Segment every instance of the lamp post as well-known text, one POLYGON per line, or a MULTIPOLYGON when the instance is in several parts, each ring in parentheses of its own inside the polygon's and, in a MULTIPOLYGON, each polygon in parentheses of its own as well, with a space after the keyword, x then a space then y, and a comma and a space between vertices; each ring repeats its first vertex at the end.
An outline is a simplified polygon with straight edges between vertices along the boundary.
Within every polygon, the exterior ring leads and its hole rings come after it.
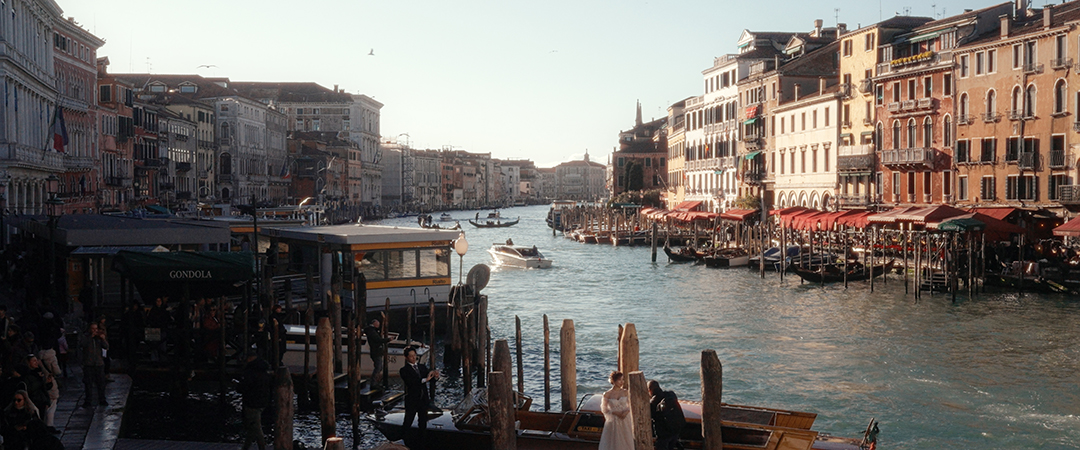
POLYGON ((459 285, 462 284, 463 261, 463 257, 467 252, 469 245, 465 237, 464 232, 460 232, 458 238, 454 241, 453 246, 455 251, 459 256, 459 285))
POLYGON ((48 218, 49 240, 48 244, 49 252, 49 279, 50 285, 48 289, 52 293, 54 303, 59 299, 59 293, 62 292, 57 284, 56 275, 56 231, 64 202, 58 197, 59 179, 54 173, 46 178, 49 199, 46 202, 46 213, 48 218))

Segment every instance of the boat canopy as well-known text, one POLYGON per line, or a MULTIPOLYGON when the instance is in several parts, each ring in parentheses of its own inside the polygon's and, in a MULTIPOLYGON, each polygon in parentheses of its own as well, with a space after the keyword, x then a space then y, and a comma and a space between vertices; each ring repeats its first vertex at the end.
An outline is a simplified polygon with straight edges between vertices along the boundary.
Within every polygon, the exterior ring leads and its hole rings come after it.
POLYGON ((191 298, 199 297, 228 295, 242 291, 239 286, 255 278, 255 261, 252 252, 146 252, 118 251, 113 261, 113 269, 134 282, 144 300, 167 296, 175 297, 186 292, 191 298))

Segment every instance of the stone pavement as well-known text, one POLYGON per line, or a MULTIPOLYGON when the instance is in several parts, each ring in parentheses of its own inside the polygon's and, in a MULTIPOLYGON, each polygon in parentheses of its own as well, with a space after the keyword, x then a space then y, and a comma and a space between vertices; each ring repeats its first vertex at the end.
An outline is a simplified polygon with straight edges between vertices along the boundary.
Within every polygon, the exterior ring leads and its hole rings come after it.
POLYGON ((109 406, 83 407, 84 395, 81 366, 68 367, 68 377, 59 378, 61 392, 55 415, 55 428, 61 430, 60 438, 66 450, 114 450, 118 439, 123 415, 131 386, 131 378, 124 374, 108 374, 113 381, 106 384, 106 398, 109 406))

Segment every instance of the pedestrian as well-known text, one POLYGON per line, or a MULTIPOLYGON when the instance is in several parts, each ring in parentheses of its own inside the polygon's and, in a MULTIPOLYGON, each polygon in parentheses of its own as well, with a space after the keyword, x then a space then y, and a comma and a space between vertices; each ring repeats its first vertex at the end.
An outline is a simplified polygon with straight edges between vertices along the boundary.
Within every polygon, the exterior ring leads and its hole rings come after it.
POLYGON ((685 424, 685 418, 675 392, 662 390, 659 383, 655 380, 650 380, 648 386, 651 397, 650 406, 655 438, 655 450, 674 450, 678 444, 680 434, 685 424))
POLYGON ((53 375, 44 368, 36 355, 28 355, 25 359, 25 363, 18 366, 14 371, 19 375, 19 382, 25 385, 25 390, 34 405, 38 407, 42 417, 48 426, 52 426, 51 415, 55 413, 55 403, 54 399, 60 396, 53 375))
POLYGON ((105 395, 105 383, 104 362, 103 358, 109 346, 97 323, 90 323, 87 332, 83 335, 80 343, 85 397, 84 407, 92 406, 91 401, 95 388, 99 405, 107 407, 107 401, 105 395))
POLYGON ((39 350, 34 333, 30 331, 26 331, 22 333, 22 338, 12 346, 9 358, 10 363, 12 366, 24 363, 27 356, 30 355, 36 355, 39 350))
POLYGON ((9 327, 14 324, 14 320, 7 315, 7 309, 6 305, 0 305, 0 337, 7 336, 7 332, 9 327))
POLYGON ((257 443, 259 450, 266 450, 266 441, 262 429, 261 419, 262 411, 270 405, 271 398, 272 382, 269 372, 270 368, 268 363, 259 357, 255 351, 248 350, 246 354, 246 363, 243 373, 243 378, 237 386, 237 390, 242 396, 242 414, 245 433, 243 450, 247 450, 253 442, 257 443))
MULTIPOLYGON (((103 367, 104 369, 106 383, 112 381, 109 375, 111 372, 111 359, 109 356, 107 346, 102 352, 103 367)), ((103 340, 108 341, 107 320, 106 316, 102 315, 97 319, 98 328, 103 340)))
POLYGON ((3 411, 3 423, 0 432, 3 437, 3 445, 6 450, 20 450, 26 448, 28 441, 28 435, 27 430, 31 422, 40 420, 40 411, 33 403, 25 390, 17 390, 14 394, 11 402, 3 411))
POLYGON ((382 336, 381 327, 381 323, 379 319, 373 319, 370 323, 364 330, 365 337, 369 348, 369 356, 373 363, 373 370, 369 380, 369 390, 374 389, 380 385, 383 376, 386 351, 390 339, 382 336))
POLYGON ((417 433, 412 436, 413 443, 405 442, 411 448, 426 448, 425 436, 427 421, 427 412, 431 399, 427 383, 432 380, 437 378, 441 375, 438 370, 431 370, 423 364, 419 364, 416 348, 410 346, 405 349, 404 354, 406 360, 399 373, 405 388, 405 410, 403 426, 408 434, 411 429, 413 418, 417 417, 417 433))

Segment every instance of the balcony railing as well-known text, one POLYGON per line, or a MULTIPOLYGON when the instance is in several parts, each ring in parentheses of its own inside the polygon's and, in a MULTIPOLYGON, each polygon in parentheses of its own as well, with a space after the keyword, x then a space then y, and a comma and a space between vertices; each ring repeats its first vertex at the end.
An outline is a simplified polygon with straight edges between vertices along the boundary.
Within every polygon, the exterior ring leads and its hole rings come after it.
POLYGON ((921 166, 933 168, 934 164, 935 150, 928 148, 907 148, 909 149, 888 150, 882 151, 882 164, 888 166, 921 166))
POLYGON ((873 83, 871 78, 865 78, 859 82, 859 91, 864 94, 868 94, 872 92, 873 88, 873 83))
POLYGON ((755 133, 751 133, 753 134, 746 134, 743 136, 743 140, 748 142, 751 141, 756 141, 762 138, 761 137, 761 136, 755 133))
POLYGON ((868 194, 842 194, 838 196, 840 207, 864 207, 870 204, 868 194))
POLYGON ((916 108, 917 102, 916 100, 906 100, 902 102, 901 108, 905 111, 913 110, 916 108))
POLYGON ((1072 66, 1073 62, 1072 58, 1056 58, 1051 60, 1051 67, 1055 70, 1062 70, 1070 68, 1072 66))
POLYGON ((736 162, 739 157, 733 156, 729 156, 727 157, 722 157, 720 164, 722 168, 732 168, 736 167, 736 162))
POLYGON ((967 125, 973 122, 972 117, 972 116, 965 114, 960 114, 958 115, 957 116, 957 124, 960 125, 967 125))
POLYGON ((926 98, 922 98, 917 101, 917 107, 920 109, 925 109, 932 108, 934 104, 934 98, 928 97, 926 98))
POLYGON ((1038 153, 1029 152, 1025 152, 1020 154, 1017 162, 1019 168, 1032 170, 1037 169, 1039 162, 1038 153))
POLYGON ((996 122, 1001 118, 1001 114, 993 112, 987 112, 982 115, 982 119, 985 123, 989 123, 996 122))
POLYGON ((863 118, 863 125, 867 125, 868 126, 873 124, 872 120, 870 117, 867 117, 863 118))
POLYGON ((892 102, 888 103, 887 108, 889 112, 898 112, 901 110, 901 106, 902 106, 901 102, 892 102))
POLYGON ((93 158, 88 156, 74 156, 64 155, 64 165, 66 169, 86 169, 94 166, 93 158))
POLYGON ((121 187, 131 187, 132 183, 132 179, 130 177, 120 176, 108 176, 103 178, 106 186, 121 187))
POLYGON ((1023 111, 1021 110, 1008 110, 1007 112, 1009 120, 1013 121, 1020 120, 1023 118, 1023 111))
POLYGON ((1029 74, 1038 74, 1043 72, 1044 65, 1040 63, 1028 63, 1023 66, 1024 73, 1029 74))
POLYGON ((744 179, 748 184, 755 185, 760 184, 766 179, 766 175, 764 172, 756 171, 752 171, 744 174, 744 179))
POLYGON ((1057 201, 1064 205, 1080 205, 1080 185, 1062 185, 1058 187, 1058 196, 1057 201))
POLYGON ((1066 152, 1059 150, 1052 150, 1050 153, 1049 167, 1053 169, 1062 169, 1067 167, 1067 160, 1068 160, 1066 152))

